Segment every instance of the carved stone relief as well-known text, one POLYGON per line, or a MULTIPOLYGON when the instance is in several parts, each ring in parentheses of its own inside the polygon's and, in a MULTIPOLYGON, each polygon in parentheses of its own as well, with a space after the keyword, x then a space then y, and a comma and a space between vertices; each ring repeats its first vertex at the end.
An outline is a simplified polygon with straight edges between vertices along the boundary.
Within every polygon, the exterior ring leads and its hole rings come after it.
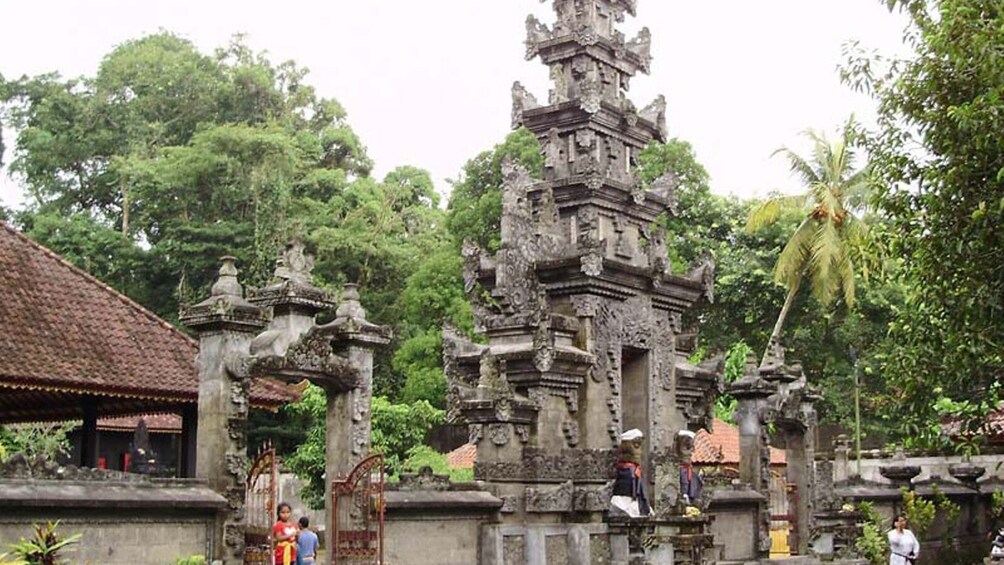
POLYGON ((558 513, 569 512, 573 510, 572 502, 574 486, 573 482, 570 480, 556 487, 546 488, 527 488, 525 506, 527 513, 537 513, 554 512, 558 513))

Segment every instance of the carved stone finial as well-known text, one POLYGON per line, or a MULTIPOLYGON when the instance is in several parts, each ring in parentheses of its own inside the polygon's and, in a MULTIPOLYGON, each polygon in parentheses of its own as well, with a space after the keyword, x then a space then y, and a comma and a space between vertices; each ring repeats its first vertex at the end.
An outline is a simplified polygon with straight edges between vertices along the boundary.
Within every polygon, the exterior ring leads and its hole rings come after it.
POLYGON ((650 72, 651 64, 651 44, 652 38, 649 28, 645 27, 641 29, 636 37, 628 42, 626 46, 627 50, 637 56, 640 62, 642 71, 647 74, 650 72))
POLYGON ((705 299, 710 303, 714 303, 714 286, 715 264, 713 258, 709 255, 703 255, 694 266, 693 266, 685 277, 689 280, 702 283, 705 299))
POLYGON ((659 95, 655 100, 639 112, 639 116, 644 119, 655 125, 660 133, 664 138, 667 136, 666 123, 666 115, 667 103, 664 95, 659 95))
POLYGON ((344 318, 365 319, 366 313, 360 302, 360 296, 358 291, 359 285, 355 283, 346 283, 343 288, 342 299, 336 311, 336 318, 344 318))
POLYGON ((213 297, 228 296, 239 298, 243 298, 243 289, 237 278, 238 270, 235 265, 237 258, 232 256, 225 256, 221 258, 222 265, 219 271, 219 275, 218 280, 212 285, 211 294, 213 297))
POLYGON ((668 171, 652 182, 649 188, 649 192, 666 201, 666 207, 674 216, 678 215, 676 189, 679 185, 679 178, 674 171, 668 171))
POLYGON ((552 32, 547 26, 539 21, 535 16, 531 14, 526 18, 526 25, 527 37, 525 41, 526 51, 526 60, 532 60, 539 52, 539 44, 552 38, 552 32))
POLYGON ((512 126, 514 129, 520 127, 523 123, 523 115, 525 111, 541 107, 535 96, 531 93, 518 81, 513 83, 512 92, 512 126))

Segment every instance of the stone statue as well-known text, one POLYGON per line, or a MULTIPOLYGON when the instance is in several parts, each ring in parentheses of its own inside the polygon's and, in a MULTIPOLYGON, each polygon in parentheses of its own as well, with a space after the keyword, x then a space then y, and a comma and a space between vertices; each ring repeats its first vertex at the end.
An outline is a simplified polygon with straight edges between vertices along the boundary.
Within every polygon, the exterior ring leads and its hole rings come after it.
POLYGON ((611 506, 620 510, 634 518, 648 516, 652 512, 646 481, 642 474, 641 466, 644 440, 643 433, 636 428, 623 433, 620 437, 620 459, 616 466, 616 473, 611 501, 611 506))
POLYGON ((150 474, 155 475, 159 474, 163 471, 162 467, 158 462, 158 458, 156 453, 152 448, 150 443, 148 430, 144 418, 140 418, 136 427, 130 452, 129 472, 143 474, 150 474))
POLYGON ((676 437, 676 449, 680 464, 680 493, 684 504, 688 505, 699 500, 703 491, 703 475, 699 472, 694 472, 692 460, 696 434, 688 430, 681 430, 676 437))

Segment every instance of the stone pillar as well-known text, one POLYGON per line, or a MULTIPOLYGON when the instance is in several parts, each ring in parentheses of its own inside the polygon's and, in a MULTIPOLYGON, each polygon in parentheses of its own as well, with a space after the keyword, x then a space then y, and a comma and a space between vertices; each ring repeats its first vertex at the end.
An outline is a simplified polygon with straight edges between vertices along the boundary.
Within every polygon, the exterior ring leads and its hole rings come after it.
POLYGON ((214 530, 213 559, 219 559, 226 565, 243 564, 245 486, 247 471, 247 420, 249 404, 249 379, 236 368, 247 357, 251 340, 266 324, 265 312, 244 300, 233 257, 224 257, 217 282, 213 285, 211 297, 195 306, 182 308, 181 321, 198 333, 200 344, 197 365, 200 381, 197 429, 196 476, 208 482, 209 486, 227 498, 229 504, 214 530))
POLYGON ((374 349, 389 343, 389 331, 385 328, 372 324, 365 320, 365 312, 359 301, 358 285, 348 283, 344 288, 341 302, 336 311, 336 319, 322 327, 331 337, 331 345, 333 350, 348 358, 358 375, 355 388, 348 390, 331 385, 324 386, 327 400, 326 418, 325 509, 326 524, 330 527, 334 524, 332 512, 332 482, 348 475, 361 460, 370 454, 371 424, 371 408, 374 349))
POLYGON ((97 431, 98 408, 96 399, 92 396, 86 394, 81 401, 82 417, 80 464, 81 467, 94 468, 98 467, 98 457, 99 443, 97 431))
POLYGON ((795 543, 790 543, 790 547, 801 555, 807 555, 809 546, 810 530, 814 504, 814 442, 811 430, 790 429, 785 432, 786 448, 786 476, 788 484, 795 485, 797 495, 792 508, 796 516, 796 529, 793 533, 795 543))
POLYGON ((842 434, 835 437, 833 451, 834 449, 833 482, 838 483, 844 482, 848 480, 850 476, 849 462, 850 446, 850 439, 845 435, 842 434))
MULTIPOLYGON (((728 392, 734 396, 738 402, 733 421, 738 425, 740 440, 740 480, 764 496, 769 501, 770 472, 769 465, 770 454, 767 434, 763 421, 768 399, 776 390, 775 386, 760 378, 754 358, 749 357, 745 376, 729 387, 728 392)), ((757 523, 759 557, 768 557, 770 548, 770 517, 768 504, 764 502, 761 506, 757 523)))
POLYGON ((196 467, 196 452, 198 443, 197 439, 198 421, 198 406, 188 404, 183 407, 181 415, 182 419, 182 431, 180 441, 181 444, 178 471, 178 476, 184 478, 192 478, 197 476, 196 467))

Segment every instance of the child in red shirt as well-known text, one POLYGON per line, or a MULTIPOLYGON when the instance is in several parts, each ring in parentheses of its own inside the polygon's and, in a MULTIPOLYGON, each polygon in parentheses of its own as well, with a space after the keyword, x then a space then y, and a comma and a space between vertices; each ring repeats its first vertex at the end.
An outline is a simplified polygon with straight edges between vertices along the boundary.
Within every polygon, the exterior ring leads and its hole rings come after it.
POLYGON ((296 542, 299 530, 296 524, 291 521, 292 512, 291 507, 288 503, 280 502, 277 508, 278 520, 272 529, 272 540, 275 545, 274 556, 274 565, 293 565, 296 560, 296 554, 297 546, 296 542))

